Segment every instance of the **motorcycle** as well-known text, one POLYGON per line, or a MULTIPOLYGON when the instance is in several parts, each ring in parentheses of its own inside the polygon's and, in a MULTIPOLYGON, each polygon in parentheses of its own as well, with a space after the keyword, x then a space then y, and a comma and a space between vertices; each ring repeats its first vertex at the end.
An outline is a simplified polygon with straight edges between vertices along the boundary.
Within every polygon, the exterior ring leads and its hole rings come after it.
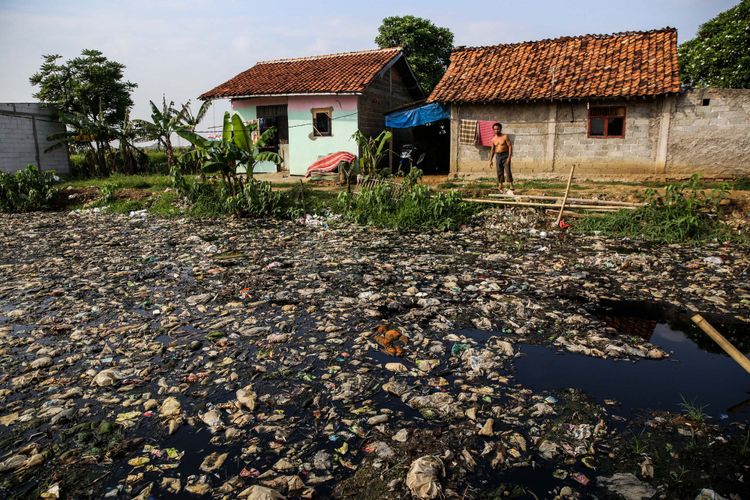
POLYGON ((426 153, 421 150, 418 146, 411 144, 406 144, 402 146, 399 156, 399 169, 404 172, 408 172, 413 167, 420 167, 426 157, 426 153))

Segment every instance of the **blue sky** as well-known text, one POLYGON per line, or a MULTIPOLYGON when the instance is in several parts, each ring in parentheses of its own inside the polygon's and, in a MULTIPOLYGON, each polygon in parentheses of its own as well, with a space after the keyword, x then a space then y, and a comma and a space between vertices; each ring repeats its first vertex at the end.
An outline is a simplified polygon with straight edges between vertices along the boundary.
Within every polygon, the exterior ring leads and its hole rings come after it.
MULTIPOLYGON (((572 35, 677 27, 680 42, 692 38, 702 23, 736 4, 738 0, 629 0, 622 2, 578 0, 459 1, 455 0, 358 2, 338 0, 324 2, 298 1, 238 1, 150 0, 120 1, 0 0, 0 102, 32 101, 33 90, 27 79, 40 67, 42 54, 58 53, 66 59, 77 56, 83 48, 100 49, 108 58, 126 64, 125 78, 140 85, 133 94, 135 118, 148 118, 148 100, 160 101, 162 95, 179 103, 185 102, 251 66, 259 60, 374 48, 377 29, 384 17, 409 14, 426 18, 453 31, 456 45, 487 45, 572 35)), ((207 127, 219 122, 228 103, 219 101, 203 124, 207 127)))

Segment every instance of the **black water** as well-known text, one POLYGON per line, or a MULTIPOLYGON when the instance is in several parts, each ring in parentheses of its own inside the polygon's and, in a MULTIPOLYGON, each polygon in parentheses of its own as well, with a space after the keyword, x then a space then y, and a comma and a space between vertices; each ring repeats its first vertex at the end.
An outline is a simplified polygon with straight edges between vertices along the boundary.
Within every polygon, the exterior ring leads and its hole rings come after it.
POLYGON ((645 410, 684 411, 683 400, 700 407, 715 421, 750 420, 750 375, 728 356, 717 348, 701 341, 700 345, 696 342, 698 333, 682 331, 664 322, 657 322, 650 336, 650 342, 671 353, 669 358, 661 360, 640 360, 636 361, 601 359, 579 354, 561 352, 552 346, 520 345, 521 356, 515 362, 518 382, 535 391, 578 388, 600 402, 611 399, 618 402, 614 412, 624 415, 632 414, 645 410))

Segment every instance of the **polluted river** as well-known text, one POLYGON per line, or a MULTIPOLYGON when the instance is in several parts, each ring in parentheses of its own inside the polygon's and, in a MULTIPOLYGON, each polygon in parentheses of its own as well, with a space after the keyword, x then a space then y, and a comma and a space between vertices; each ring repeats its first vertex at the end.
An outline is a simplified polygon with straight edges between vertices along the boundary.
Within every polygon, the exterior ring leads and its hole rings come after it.
POLYGON ((305 223, 150 218, 83 211, 51 214, 0 215, 0 498, 650 498, 750 498, 750 376, 689 320, 699 312, 743 353, 750 353, 750 256, 745 249, 723 244, 643 246, 636 241, 560 233, 534 210, 494 211, 457 232, 411 234, 305 219, 305 223))

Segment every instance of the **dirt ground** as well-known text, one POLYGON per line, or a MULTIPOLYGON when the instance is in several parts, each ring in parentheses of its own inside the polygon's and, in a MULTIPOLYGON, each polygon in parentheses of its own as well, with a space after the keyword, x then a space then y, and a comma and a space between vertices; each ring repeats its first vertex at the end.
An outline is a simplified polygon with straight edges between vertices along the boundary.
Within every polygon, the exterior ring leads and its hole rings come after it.
POLYGON ((729 244, 662 245, 553 232, 544 214, 522 209, 489 211, 457 232, 412 234, 346 225, 333 218, 325 224, 242 220, 160 219, 140 213, 130 216, 91 211, 0 216, 0 495, 5 498, 144 498, 154 497, 345 498, 408 498, 415 492, 426 498, 615 498, 619 497, 694 498, 704 488, 728 498, 747 498, 750 457, 746 374, 685 321, 689 312, 701 312, 745 352, 750 351, 750 254, 729 244), (415 479, 414 468, 425 460, 435 465, 430 474, 415 479), (629 320, 630 330, 613 327, 612 315, 629 320), (579 382, 551 383, 571 372, 580 374, 579 382), (651 330, 666 336, 671 343, 652 342, 651 330), (557 365, 571 361, 577 367, 552 373, 557 365), (691 359, 679 346, 691 346, 691 359))
MULTIPOLYGON (((684 182, 684 180, 673 180, 647 181, 633 178, 624 181, 608 180, 573 179, 570 197, 635 202, 643 201, 647 189, 653 189, 663 194, 665 184, 669 182, 684 182)), ((456 189, 467 196, 483 196, 497 192, 494 178, 457 178, 451 175, 426 175, 422 177, 422 182, 438 189, 456 189)), ((538 195, 563 196, 567 179, 561 178, 518 178, 514 192, 518 195, 538 195)), ((301 182, 312 187, 328 190, 337 190, 341 188, 334 176, 328 175, 310 178, 291 176, 283 171, 275 174, 262 174, 259 178, 284 187, 301 182)), ((728 190, 728 197, 739 210, 747 210, 750 206, 750 190, 728 190)))

